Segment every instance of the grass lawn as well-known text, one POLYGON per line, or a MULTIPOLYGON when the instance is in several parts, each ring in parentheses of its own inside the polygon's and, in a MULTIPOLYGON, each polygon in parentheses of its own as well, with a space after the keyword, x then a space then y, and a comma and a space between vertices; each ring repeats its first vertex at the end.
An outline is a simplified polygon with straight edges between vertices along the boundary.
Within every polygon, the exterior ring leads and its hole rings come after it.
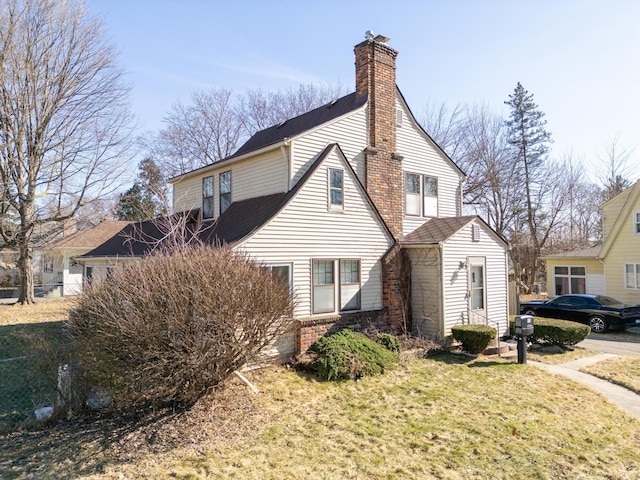
POLYGON ((174 478, 183 479, 232 478, 289 479, 306 478, 401 479, 424 478, 464 479, 601 478, 633 479, 640 470, 640 424, 585 387, 560 379, 528 365, 519 365, 497 359, 470 360, 462 356, 444 355, 430 359, 406 360, 398 370, 357 382, 320 382, 307 375, 277 367, 246 374, 262 390, 258 396, 236 380, 220 394, 200 403, 190 412, 166 416, 136 424, 102 418, 91 422, 57 426, 46 432, 27 432, 12 434, 4 439, 7 448, 0 450, 0 478, 19 478, 30 473, 45 478, 174 478))
MULTIPOLYGON (((234 377, 227 387, 197 403, 189 412, 155 411, 138 418, 98 415, 89 419, 71 419, 39 431, 22 431, 0 436, 0 479, 42 478, 73 479, 169 478, 191 480, 210 478, 309 479, 620 479, 635 479, 640 468, 640 424, 590 389, 532 367, 496 357, 471 358, 447 354, 428 359, 406 358, 397 370, 356 382, 320 382, 311 376, 280 367, 253 371, 245 374, 262 391, 257 396, 234 377)), ((60 325, 70 304, 53 301, 50 317, 43 302, 33 307, 0 307, 0 323, 11 308, 14 321, 2 323, 0 328, 15 328, 20 321, 15 312, 24 312, 27 324, 38 315, 42 335, 56 334, 54 324, 60 325)), ((544 355, 542 361, 564 363, 589 352, 577 350, 559 355, 544 355)), ((4 344, 5 352, 13 352, 11 344, 4 344)), ((629 359, 618 369, 627 370, 629 359)))
POLYGON ((625 387, 639 394, 640 394, 640 358, 634 357, 630 357, 620 356, 622 357, 612 358, 581 369, 582 371, 625 387))
POLYGON ((598 352, 581 348, 573 348, 575 349, 566 351, 560 354, 552 353, 545 353, 538 351, 527 351, 527 360, 537 361, 543 363, 557 365, 565 363, 582 358, 596 355, 598 352))

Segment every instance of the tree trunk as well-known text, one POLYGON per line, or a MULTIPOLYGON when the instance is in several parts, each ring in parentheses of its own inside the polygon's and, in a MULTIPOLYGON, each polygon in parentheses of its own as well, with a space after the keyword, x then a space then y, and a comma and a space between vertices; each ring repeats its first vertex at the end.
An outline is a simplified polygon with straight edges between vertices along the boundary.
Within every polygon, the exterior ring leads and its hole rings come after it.
MULTIPOLYGON (((34 227, 32 222, 27 222, 22 225, 20 234, 18 236, 17 246, 19 251, 19 256, 17 264, 21 283, 21 287, 19 299, 19 304, 30 304, 35 303, 34 288, 33 256, 32 235, 34 227)), ((29 208, 25 209, 32 212, 33 207, 29 208)))

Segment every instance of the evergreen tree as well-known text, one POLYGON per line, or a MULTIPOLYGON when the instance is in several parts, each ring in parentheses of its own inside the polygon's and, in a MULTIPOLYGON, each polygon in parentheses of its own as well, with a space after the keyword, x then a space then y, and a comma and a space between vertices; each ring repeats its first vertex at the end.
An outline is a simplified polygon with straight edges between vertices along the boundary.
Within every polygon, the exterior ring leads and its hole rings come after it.
POLYGON ((139 173, 139 180, 135 182, 131 188, 119 196, 118 204, 116 208, 116 216, 119 220, 136 221, 150 220, 159 216, 167 214, 166 201, 166 191, 164 186, 165 180, 159 168, 151 158, 146 158, 138 165, 139 173))
POLYGON ((544 221, 543 217, 536 215, 545 210, 540 208, 540 202, 540 187, 547 172, 544 167, 546 156, 549 150, 549 145, 552 141, 550 133, 545 130, 546 122, 544 113, 538 109, 538 105, 533 100, 533 96, 518 83, 513 93, 505 103, 512 109, 506 123, 508 130, 508 142, 513 148, 514 160, 518 166, 517 173, 522 176, 524 189, 523 210, 532 248, 530 252, 526 267, 528 275, 528 283, 535 282, 537 272, 539 268, 538 259, 541 253, 540 228, 540 221, 544 221))

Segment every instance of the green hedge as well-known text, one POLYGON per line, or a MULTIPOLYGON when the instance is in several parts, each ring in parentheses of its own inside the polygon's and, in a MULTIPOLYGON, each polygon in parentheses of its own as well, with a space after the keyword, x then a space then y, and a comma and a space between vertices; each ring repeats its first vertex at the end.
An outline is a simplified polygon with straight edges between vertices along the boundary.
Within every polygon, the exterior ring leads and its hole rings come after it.
POLYGON ((496 329, 486 325, 466 324, 452 327, 452 334, 454 339, 461 342, 463 351, 474 354, 480 353, 487 348, 487 347, 496 335, 496 329))
POLYGON ((382 373, 396 366, 399 359, 397 354, 378 343, 361 334, 348 329, 344 329, 327 337, 323 337, 310 348, 318 354, 315 366, 320 377, 327 380, 357 379, 363 376, 382 373))
MULTIPOLYGON (((591 330, 589 326, 579 323, 570 321, 539 317, 534 317, 534 334, 527 337, 532 343, 543 343, 557 345, 563 347, 575 345, 585 339, 589 334, 591 330)), ((515 320, 513 317, 510 321, 510 328, 512 333, 515 332, 515 320)))

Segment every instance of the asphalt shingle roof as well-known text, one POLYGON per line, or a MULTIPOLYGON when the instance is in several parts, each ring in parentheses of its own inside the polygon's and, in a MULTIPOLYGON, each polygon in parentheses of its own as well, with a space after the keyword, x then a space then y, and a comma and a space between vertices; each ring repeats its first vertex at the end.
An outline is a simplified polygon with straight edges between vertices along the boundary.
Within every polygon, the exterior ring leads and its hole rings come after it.
POLYGON ((401 241, 401 245, 422 244, 436 244, 445 241, 471 221, 477 218, 476 216, 461 216, 457 217, 434 218, 426 222, 408 235, 401 241))
POLYGON ((52 246, 52 248, 87 248, 96 247, 100 245, 108 239, 114 236, 131 222, 125 221, 102 220, 99 224, 73 233, 58 240, 52 246))

